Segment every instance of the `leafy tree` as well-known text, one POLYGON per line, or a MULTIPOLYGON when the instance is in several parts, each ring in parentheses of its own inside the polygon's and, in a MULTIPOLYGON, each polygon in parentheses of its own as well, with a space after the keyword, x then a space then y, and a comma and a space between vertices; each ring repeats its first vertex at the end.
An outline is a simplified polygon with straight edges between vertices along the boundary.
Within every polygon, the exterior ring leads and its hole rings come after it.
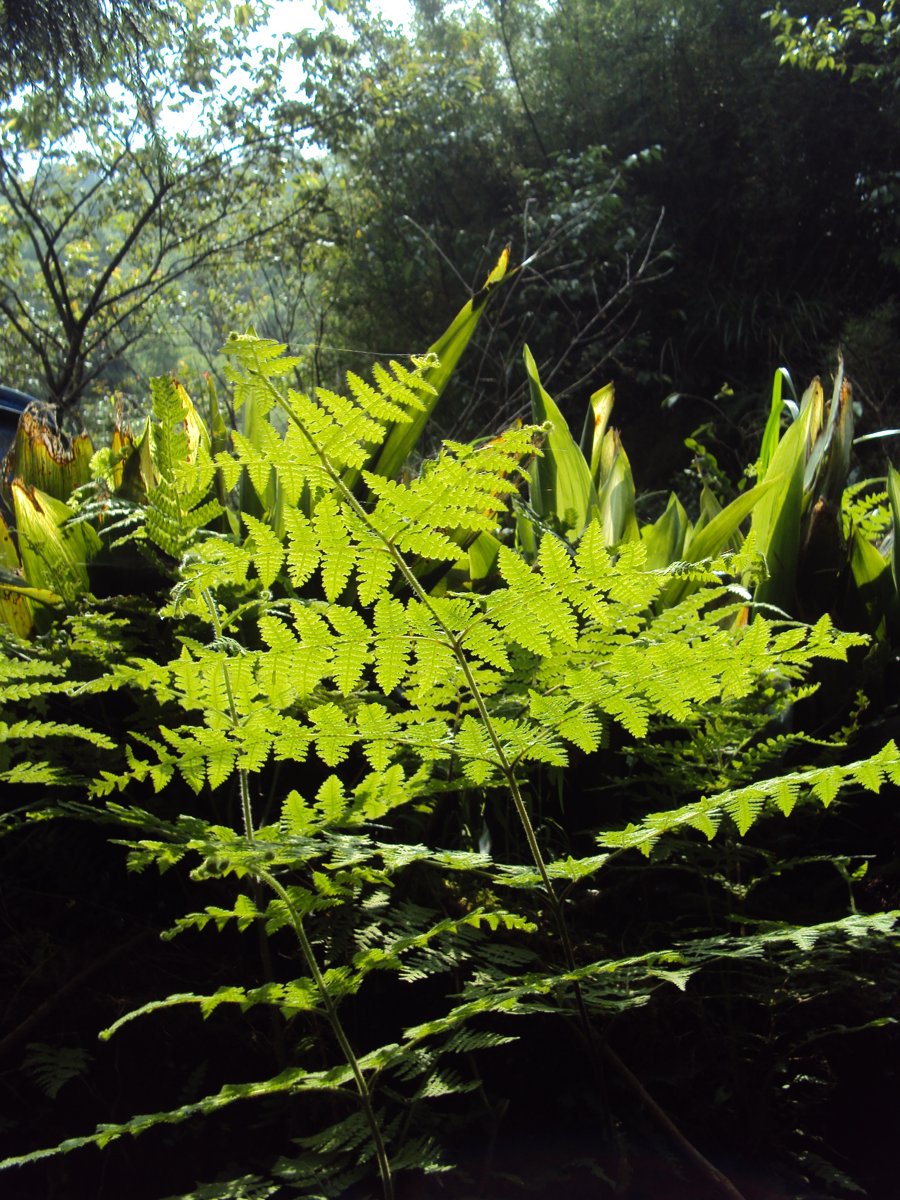
POLYGON ((148 37, 147 30, 150 23, 167 21, 166 8, 157 0, 4 0, 0 5, 0 43, 4 47, 0 59, 0 88, 8 91, 24 83, 52 84, 57 92, 61 91, 66 77, 73 73, 85 80, 97 75, 114 42, 128 48, 130 65, 139 78, 140 71, 138 52, 148 37))
MULTIPOLYGON (((565 410, 590 380, 599 385, 612 375, 631 386, 630 413, 637 423, 666 390, 712 397, 726 380, 745 394, 764 393, 774 368, 787 360, 800 375, 811 374, 843 338, 851 370, 861 375, 876 333, 892 328, 896 234, 888 198, 896 156, 896 109, 885 94, 819 75, 784 72, 758 0, 687 4, 677 0, 603 4, 564 0, 550 11, 527 0, 468 7, 420 2, 412 32, 399 33, 360 5, 345 6, 343 21, 316 38, 304 33, 293 46, 304 62, 307 103, 303 118, 330 156, 328 168, 340 194, 334 251, 321 262, 321 294, 332 307, 323 343, 387 353, 420 349, 506 240, 513 243, 513 261, 528 261, 481 332, 482 352, 456 381, 457 403, 444 432, 477 432, 527 406, 516 346, 526 339, 565 410)), ((884 370, 871 385, 890 389, 891 370, 884 370)))
POLYGON ((251 58, 247 35, 251 27, 224 26, 218 4, 196 8, 184 6, 177 26, 159 28, 143 69, 143 85, 153 111, 128 86, 127 63, 120 54, 104 62, 103 80, 70 88, 61 102, 41 88, 24 89, 7 102, 0 144, 0 223, 4 269, 0 305, 5 321, 3 374, 66 409, 77 403, 114 363, 120 372, 130 350, 162 329, 189 301, 183 291, 192 274, 212 263, 235 262, 290 223, 295 239, 300 236, 300 219, 319 209, 323 189, 302 159, 291 121, 284 121, 276 108, 282 97, 277 51, 251 58), (166 127, 164 144, 153 131, 166 127))
POLYGON ((578 0, 562 0, 518 52, 522 83, 545 142, 578 154, 597 142, 608 145, 615 160, 655 145, 660 150, 634 173, 627 199, 665 209, 664 230, 673 243, 673 269, 666 284, 645 297, 645 320, 653 332, 650 353, 677 388, 712 396, 724 380, 761 389, 780 360, 810 372, 851 316, 870 311, 891 295, 895 280, 884 269, 885 238, 859 183, 896 169, 896 110, 870 90, 853 89, 840 78, 784 72, 758 0, 682 4, 681 0, 648 0, 599 6, 578 0))
MULTIPOLYGON (((481 330, 481 349, 455 381, 456 400, 442 433, 484 432, 501 416, 512 417, 528 407, 518 348, 526 337, 558 396, 580 391, 586 378, 597 376, 621 350, 625 331, 634 331, 634 288, 657 268, 652 235, 658 214, 638 204, 626 219, 622 209, 622 168, 600 145, 587 147, 583 156, 537 136, 526 90, 512 79, 509 51, 491 12, 420 4, 413 33, 398 31, 357 4, 344 10, 345 23, 314 38, 304 35, 294 44, 305 63, 308 104, 304 117, 318 143, 328 149, 343 228, 337 231, 335 252, 323 267, 323 289, 336 302, 325 341, 380 352, 410 352, 428 345, 429 330, 444 323, 458 305, 461 290, 476 286, 505 243, 512 242, 513 262, 527 262, 481 330)), ((510 42, 515 64, 518 33, 510 42)))
POLYGON ((782 48, 782 61, 808 69, 849 73, 853 79, 881 79, 889 75, 896 75, 898 67, 898 31, 894 0, 884 0, 878 6, 870 7, 854 4, 843 8, 837 16, 829 11, 819 17, 812 14, 795 15, 786 7, 779 7, 767 14, 776 33, 776 43, 782 48))

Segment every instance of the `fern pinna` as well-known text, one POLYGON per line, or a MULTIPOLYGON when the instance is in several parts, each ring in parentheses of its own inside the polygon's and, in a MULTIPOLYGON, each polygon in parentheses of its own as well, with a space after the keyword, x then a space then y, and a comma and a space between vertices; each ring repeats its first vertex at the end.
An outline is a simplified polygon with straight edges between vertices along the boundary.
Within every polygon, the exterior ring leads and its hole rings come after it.
MULTIPOLYGON (((501 1046, 516 1035, 515 1018, 551 1011, 576 1021, 597 1063, 610 1064, 650 1107, 655 1104, 603 1039, 604 1021, 714 963, 796 950, 794 928, 709 937, 636 954, 583 954, 569 915, 573 899, 628 849, 649 855, 669 836, 713 837, 729 820, 743 836, 766 810, 788 812, 809 797, 827 804, 844 788, 900 781, 900 756, 892 743, 865 760, 722 786, 614 829, 594 813, 589 845, 562 846, 545 818, 547 779, 615 743, 639 747, 658 729, 692 730, 708 708, 753 711, 756 731, 818 658, 842 659, 859 639, 836 632, 825 618, 812 628, 760 618, 741 627, 732 582, 749 564, 722 560, 690 568, 696 589, 670 605, 672 571, 648 569, 640 541, 611 553, 595 520, 573 546, 546 530, 533 564, 508 543, 498 551, 495 576, 480 590, 427 590, 434 565, 454 566, 479 533, 508 531, 507 512, 547 430, 521 427, 479 446, 451 444, 402 483, 372 470, 388 432, 420 411, 430 386, 423 371, 393 363, 368 383, 350 375, 347 396, 320 388, 312 397, 281 387, 293 363, 277 345, 247 335, 228 342, 236 407, 253 407, 255 432, 213 455, 172 384, 155 385, 157 471, 136 536, 179 563, 177 580, 162 614, 179 648, 173 656, 129 655, 75 688, 83 698, 125 692, 158 718, 132 730, 118 759, 102 733, 80 732, 110 757, 92 773, 91 805, 57 802, 46 810, 104 819, 124 829, 132 869, 190 864, 194 881, 232 885, 231 896, 177 919, 166 938, 211 926, 292 936, 301 953, 299 974, 153 1000, 110 1026, 104 1038, 137 1017, 173 1007, 271 1009, 285 1021, 295 1050, 283 1071, 259 1082, 230 1084, 192 1103, 114 1124, 6 1165, 214 1112, 253 1096, 332 1097, 332 1120, 296 1138, 295 1150, 272 1166, 269 1193, 338 1196, 374 1175, 391 1198, 397 1171, 439 1172, 449 1168, 429 1106, 481 1085, 470 1064, 473 1052, 501 1046), (428 1016, 355 1045, 343 1013, 363 995, 443 977, 455 996, 428 1016), (244 474, 258 502, 221 531, 205 528, 222 510, 207 498, 216 477, 228 492, 244 474), (217 803, 220 821, 164 803, 182 786, 217 803)), ((53 764, 28 768, 26 740, 55 730, 15 720, 4 726, 5 779, 44 781, 53 764)), ((804 932, 808 944, 891 935, 893 917, 853 915, 804 932)), ((722 1194, 740 1194, 658 1112, 668 1129, 722 1194)), ((54 678, 32 658, 34 679, 54 678)))

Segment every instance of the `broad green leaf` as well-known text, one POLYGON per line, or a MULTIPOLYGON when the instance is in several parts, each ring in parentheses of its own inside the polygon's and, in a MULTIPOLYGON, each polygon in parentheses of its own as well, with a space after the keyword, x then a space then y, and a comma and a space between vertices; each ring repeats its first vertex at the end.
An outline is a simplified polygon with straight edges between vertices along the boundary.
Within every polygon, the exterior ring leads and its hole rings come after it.
POLYGON ((761 444, 760 454, 757 465, 757 478, 761 479, 765 477, 780 439, 781 416, 786 405, 783 399, 783 383, 786 378, 790 384, 790 377, 784 368, 778 368, 775 373, 773 384, 771 405, 761 444))
POLYGON ((27 487, 18 479, 12 483, 13 502, 19 541, 19 550, 28 585, 59 595, 68 606, 89 590, 88 564, 100 550, 100 540, 93 528, 84 522, 69 524, 74 512, 64 503, 34 488, 27 487))
POLYGON ((617 430, 611 429, 606 432, 601 450, 600 470, 603 481, 598 494, 598 506, 606 545, 611 547, 625 541, 635 541, 640 537, 635 508, 635 489, 630 463, 617 430))
POLYGON ((764 483, 773 483, 754 508, 751 528, 756 538, 756 544, 767 562, 768 578, 758 585, 755 600, 789 609, 793 606, 801 533, 801 520, 803 504, 803 484, 810 432, 814 420, 821 419, 815 397, 806 402, 800 414, 783 436, 773 455, 764 483))
POLYGON ((855 530, 852 538, 850 560, 854 580, 858 588, 862 590, 880 580, 887 568, 887 562, 878 549, 865 538, 859 530, 855 530))
POLYGON ((602 482, 599 477, 601 454, 601 449, 607 430, 614 403, 614 384, 608 383, 602 388, 593 393, 590 400, 581 439, 581 449, 585 460, 589 462, 591 476, 598 490, 602 482))
POLYGON ((653 525, 645 526, 641 531, 641 538, 647 548, 646 565, 649 570, 660 570, 679 560, 683 560, 685 543, 692 533, 692 526, 681 503, 673 492, 670 496, 666 509, 653 525))
POLYGON ((827 409, 827 418, 811 447, 804 475, 804 490, 808 503, 823 498, 834 508, 839 508, 849 474, 854 424, 851 386, 844 376, 843 359, 839 358, 832 396, 827 409))
POLYGON ((524 359, 529 381, 533 421, 538 425, 549 423, 550 427, 540 455, 531 466, 531 505, 539 517, 559 530, 571 541, 577 540, 595 513, 599 511, 597 495, 585 457, 572 437, 565 419, 553 400, 542 386, 533 356, 526 345, 524 359))
POLYGON ((486 579, 494 570, 501 544, 495 536, 486 532, 482 532, 475 539, 468 548, 469 574, 470 579, 476 582, 486 579))
POLYGON ((888 470, 887 487, 891 510, 893 541, 891 556, 891 568, 894 585, 895 597, 900 593, 900 550, 900 473, 891 465, 888 470))
POLYGON ((717 555, 725 549, 730 541, 738 531, 741 524, 766 494, 775 486, 776 480, 766 480, 738 496, 709 520, 689 538, 684 550, 684 556, 687 561, 696 562, 717 555))
POLYGON ((84 433, 72 439, 57 431, 54 420, 43 415, 42 411, 29 406, 21 416, 11 452, 12 474, 24 483, 60 501, 66 501, 74 490, 89 480, 93 447, 88 436, 84 433))
POLYGON ((138 503, 145 503, 148 495, 157 482, 157 475, 153 461, 151 430, 151 423, 148 417, 138 440, 130 436, 130 450, 128 441, 123 441, 122 450, 124 455, 120 478, 116 491, 117 495, 138 503))
POLYGON ((33 626, 33 617, 30 599, 20 591, 23 580, 18 574, 20 561, 7 525, 0 515, 0 623, 5 624, 16 636, 27 638, 33 626), (12 587, 3 587, 3 583, 10 583, 12 587))
POLYGON ((444 391, 460 358, 476 329, 480 316, 497 287, 507 276, 509 250, 507 246, 479 292, 462 308, 444 334, 429 348, 428 355, 435 357, 437 365, 425 369, 422 376, 435 391, 431 396, 423 396, 424 410, 415 414, 409 423, 395 423, 384 443, 373 470, 389 479, 397 476, 418 442, 427 421, 444 391))

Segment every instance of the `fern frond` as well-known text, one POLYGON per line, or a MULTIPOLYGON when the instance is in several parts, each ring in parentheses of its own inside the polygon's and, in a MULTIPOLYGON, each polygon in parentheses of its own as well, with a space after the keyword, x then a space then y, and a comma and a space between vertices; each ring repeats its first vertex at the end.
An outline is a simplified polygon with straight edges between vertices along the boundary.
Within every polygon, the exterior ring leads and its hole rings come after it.
POLYGON ((155 473, 153 485, 149 488, 145 516, 145 533, 155 545, 172 558, 179 559, 196 531, 220 514, 223 509, 217 500, 206 499, 213 483, 216 468, 210 456, 208 445, 201 434, 194 409, 182 386, 169 377, 151 380, 153 419, 151 426, 152 457, 155 473))
POLYGON ((328 1070, 311 1072, 300 1068, 290 1068, 267 1080, 225 1085, 217 1092, 207 1096, 199 1101, 168 1110, 136 1116, 125 1122, 99 1125, 94 1133, 64 1140, 56 1146, 5 1159, 0 1164, 0 1170, 25 1165, 61 1153, 65 1153, 91 1145, 101 1148, 126 1135, 137 1136, 162 1124, 177 1124, 196 1116, 210 1114, 221 1110, 240 1100, 305 1091, 340 1091, 352 1078, 351 1068, 341 1065, 328 1070))
POLYGON ((108 736, 88 727, 76 724, 51 721, 26 720, 11 723, 0 721, 0 744, 42 738, 75 738, 104 749, 113 749, 115 744, 108 736))
POLYGON ((52 1046, 42 1043, 28 1043, 22 1068, 31 1077, 42 1093, 54 1101, 65 1085, 85 1073, 92 1056, 82 1047, 64 1047, 52 1046))
POLYGON ((313 735, 318 755, 324 764, 330 767, 338 766, 346 757, 356 738, 356 733, 344 712, 333 703, 329 702, 309 709, 309 719, 314 728, 313 735))
POLYGON ((699 829, 709 837, 713 836, 723 815, 730 816, 743 837, 771 802, 788 816, 801 796, 815 797, 826 807, 845 789, 856 787, 877 792, 885 781, 896 782, 900 777, 900 752, 892 740, 873 757, 858 762, 792 772, 736 789, 731 789, 670 811, 650 814, 640 824, 629 824, 624 830, 604 832, 597 837, 598 844, 609 849, 638 849, 647 856, 662 836, 687 826, 699 829))

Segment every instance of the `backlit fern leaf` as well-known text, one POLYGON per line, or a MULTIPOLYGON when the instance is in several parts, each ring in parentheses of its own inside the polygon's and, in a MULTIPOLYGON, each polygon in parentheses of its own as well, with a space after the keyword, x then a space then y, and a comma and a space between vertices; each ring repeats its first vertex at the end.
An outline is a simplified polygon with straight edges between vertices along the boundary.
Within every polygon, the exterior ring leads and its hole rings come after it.
POLYGON ((361 547, 356 565, 358 594, 361 604, 368 607, 375 603, 379 597, 386 593, 395 570, 395 564, 386 548, 380 542, 361 547))
MULTIPOLYGON (((27 654, 22 653, 24 647, 14 647, 0 655, 0 702, 9 703, 24 701, 54 691, 53 680, 65 679, 65 670, 62 664, 41 660, 30 647, 27 654)), ((61 683, 56 685, 57 689, 66 685, 61 683)))
POLYGON ((231 440, 237 462, 243 466, 261 504, 265 506, 267 498, 267 492, 273 468, 273 459, 280 447, 280 441, 275 430, 270 425, 261 424, 258 434, 260 445, 237 429, 231 432, 231 440))
POLYGON ((332 604, 327 610, 327 616, 336 634, 334 656, 330 669, 338 690, 343 696, 349 696, 360 683, 369 658, 370 632, 363 618, 353 609, 332 604))
POLYGON ((357 560, 358 551, 343 513, 336 500, 330 496, 324 498, 316 508, 313 523, 318 543, 317 547, 321 560, 322 583, 327 599, 331 601, 337 600, 346 587, 357 560))
POLYGON ((350 1077, 350 1068, 341 1066, 322 1071, 307 1071, 300 1067, 289 1068, 267 1080, 225 1085, 217 1092, 193 1103, 150 1114, 142 1114, 124 1122, 99 1125, 93 1134, 67 1139, 52 1149, 33 1151, 27 1154, 6 1159, 3 1165, 7 1168, 37 1161, 58 1153, 65 1153, 91 1145, 101 1148, 126 1135, 137 1136, 161 1124, 177 1124, 196 1116, 214 1113, 247 1098, 272 1096, 307 1090, 315 1092, 340 1089, 350 1077))
MULTIPOLYGON (((412 419, 408 407, 395 402, 383 391, 373 386, 352 372, 347 371, 346 378, 348 387, 360 407, 367 413, 383 422, 406 424, 412 419)), ((417 410, 422 412, 424 405, 418 400, 417 410)))
POLYGON ((490 742, 482 723, 467 715, 463 720, 455 742, 462 757, 463 769, 467 779, 476 786, 484 785, 490 781, 500 766, 496 751, 490 742))
POLYGON ((234 439, 238 455, 247 467, 258 493, 267 480, 266 467, 272 465, 283 481, 285 494, 291 505, 299 500, 304 484, 315 492, 329 492, 334 484, 321 462, 325 457, 336 472, 350 471, 350 478, 371 460, 373 450, 381 445, 394 422, 408 423, 412 413, 426 411, 423 396, 434 394, 434 390, 418 369, 412 372, 392 361, 389 371, 378 363, 373 369, 374 383, 370 384, 350 373, 347 377, 349 396, 324 388, 316 388, 312 396, 291 389, 280 393, 270 381, 292 368, 293 360, 278 357, 283 347, 248 336, 231 338, 225 349, 234 362, 229 372, 236 385, 236 400, 241 404, 252 398, 261 414, 278 402, 287 410, 295 428, 271 452, 262 453, 244 440, 234 439))
POLYGON ((283 516, 288 539, 287 554, 287 565, 291 581, 296 588, 302 588, 318 567, 320 559, 320 552, 315 530, 308 519, 298 508, 287 508, 283 516))
POLYGON ((36 720, 25 720, 11 723, 0 721, 0 744, 44 738, 75 738, 105 749, 112 749, 114 744, 108 736, 93 729, 78 724, 36 720))
POLYGON ((145 517, 146 534, 163 552, 178 559, 195 532, 223 511, 218 501, 210 499, 203 503, 210 490, 216 472, 192 405, 183 387, 170 377, 151 380, 153 419, 151 427, 155 481, 149 489, 145 517))
POLYGON ((268 524, 249 514, 243 513, 242 518, 250 536, 246 545, 262 587, 267 590, 271 588, 281 568, 285 553, 282 539, 278 537, 268 524))
POLYGON ((404 484, 385 479, 371 472, 364 472, 363 476, 370 491, 378 501, 371 518, 373 527, 388 541, 413 554, 434 560, 453 561, 460 553, 455 537, 493 530, 507 506, 507 499, 519 487, 522 461, 534 453, 539 431, 530 428, 511 431, 485 446, 474 448, 448 443, 439 457, 427 465, 418 477, 404 484))
POLYGON ((405 411, 411 419, 413 413, 425 411, 426 403, 422 397, 434 394, 434 389, 419 372, 410 372, 396 361, 390 360, 390 372, 381 364, 376 362, 373 366, 373 376, 381 391, 392 403, 405 411))
POLYGON ((550 591, 563 597, 571 606, 585 617, 591 617, 602 620, 605 614, 605 598, 598 588, 587 583, 583 577, 583 569, 579 570, 567 545, 559 538, 552 535, 541 538, 537 562, 543 579, 550 591))
POLYGON ((858 787, 877 792, 886 778, 893 782, 900 778, 900 751, 891 740, 874 757, 857 762, 792 772, 754 783, 742 788, 731 789, 670 811, 650 814, 638 824, 629 824, 625 829, 601 833, 596 840, 602 847, 620 849, 635 848, 647 855, 660 837, 688 826, 700 829, 709 837, 714 836, 723 815, 730 816, 743 836, 764 811, 769 802, 788 816, 801 796, 813 796, 827 807, 845 789, 858 787))
POLYGON ((373 767, 380 772, 386 770, 402 742, 402 725, 382 704, 367 703, 359 706, 356 715, 356 723, 365 755, 373 767))
POLYGON ((313 734, 318 754, 324 764, 331 767, 338 765, 346 758, 355 739, 355 732, 343 711, 331 702, 310 709, 309 718, 314 728, 313 734))

